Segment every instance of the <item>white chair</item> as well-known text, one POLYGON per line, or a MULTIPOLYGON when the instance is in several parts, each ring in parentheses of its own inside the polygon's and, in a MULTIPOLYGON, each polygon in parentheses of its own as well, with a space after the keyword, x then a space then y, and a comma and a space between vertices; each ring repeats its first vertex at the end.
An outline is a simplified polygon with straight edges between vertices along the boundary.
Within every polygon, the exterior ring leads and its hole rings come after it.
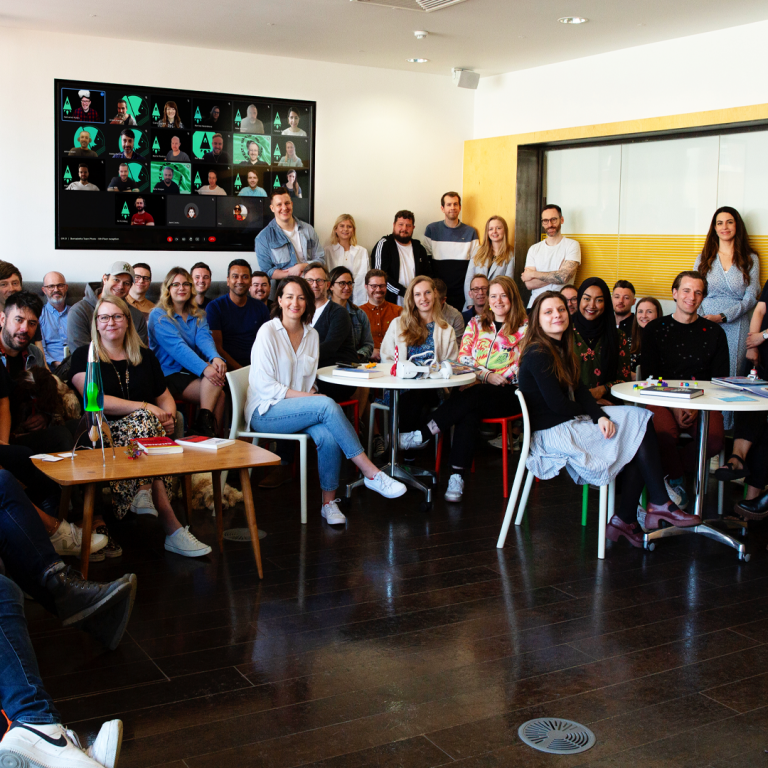
MULTIPOLYGON (((226 377, 229 384, 232 401, 232 417, 229 438, 253 438, 253 444, 258 445, 260 439, 273 440, 293 440, 299 442, 300 458, 300 485, 301 507, 301 524, 307 524, 307 450, 309 435, 305 434, 292 434, 257 432, 253 432, 247 429, 244 417, 244 411, 249 379, 250 365, 238 370, 226 373, 226 377)), ((222 472, 222 489, 226 481, 227 472, 222 472)))
POLYGON ((373 447, 372 446, 374 434, 375 414, 376 410, 382 411, 382 428, 381 435, 388 435, 388 415, 390 410, 389 406, 382 403, 378 403, 372 400, 370 404, 368 438, 367 453, 368 457, 372 459, 373 455, 373 447))
MULTIPOLYGON (((515 394, 519 398, 524 427, 523 432, 523 442, 513 485, 499 537, 497 543, 497 548, 503 548, 511 522, 517 500, 523 481, 523 476, 526 472, 526 461, 529 453, 531 437, 530 419, 523 393, 518 389, 515 394)), ((613 515, 615 504, 615 480, 609 484, 600 487, 600 494, 598 536, 598 559, 605 559, 605 531, 607 522, 613 515)), ((534 478, 534 474, 528 470, 515 523, 518 527, 522 522, 528 498, 534 478)))

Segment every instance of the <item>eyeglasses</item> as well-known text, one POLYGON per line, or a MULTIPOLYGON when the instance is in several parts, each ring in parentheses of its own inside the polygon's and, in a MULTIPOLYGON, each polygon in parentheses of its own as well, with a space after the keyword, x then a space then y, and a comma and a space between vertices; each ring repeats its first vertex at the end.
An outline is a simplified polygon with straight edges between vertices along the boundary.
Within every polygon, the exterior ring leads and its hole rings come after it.
POLYGON ((545 226, 549 224, 554 224, 558 222, 559 221, 559 217, 553 217, 555 218, 543 219, 542 218, 541 223, 545 226))
POLYGON ((370 284, 370 282, 367 286, 369 290, 376 291, 386 291, 386 285, 370 284))
POLYGON ((147 276, 143 276, 137 275, 136 276, 134 280, 135 283, 145 283, 143 282, 150 283, 151 281, 151 277, 147 276))
POLYGON ((320 279, 307 279, 307 282, 311 285, 321 285, 327 282, 326 279, 322 278, 320 279))
POLYGON ((485 287, 478 287, 476 288, 472 288, 470 289, 470 293, 487 293, 489 288, 485 287))
POLYGON ((44 285, 43 288, 48 290, 52 290, 56 289, 61 290, 67 287, 67 283, 60 283, 56 284, 44 285))
POLYGON ((333 284, 339 286, 346 287, 350 287, 354 285, 354 281, 342 281, 338 280, 333 284))
POLYGON ((115 315, 103 314, 97 315, 97 321, 102 324, 107 325, 111 321, 115 323, 116 325, 120 324, 126 320, 126 316, 124 314, 120 313, 115 315))
POLYGON ((172 282, 169 287, 172 289, 178 289, 182 287, 188 288, 192 287, 192 283, 188 282, 172 282))

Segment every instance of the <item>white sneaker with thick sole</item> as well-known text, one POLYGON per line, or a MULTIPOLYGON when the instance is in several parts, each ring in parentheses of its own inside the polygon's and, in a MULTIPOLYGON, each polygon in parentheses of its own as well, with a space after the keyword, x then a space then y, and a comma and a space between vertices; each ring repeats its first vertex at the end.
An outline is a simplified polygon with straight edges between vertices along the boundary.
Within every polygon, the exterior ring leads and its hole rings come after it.
POLYGON ((335 500, 322 505, 321 512, 322 515, 330 525, 341 525, 346 523, 346 518, 339 508, 337 503, 341 499, 333 499, 335 500))
POLYGON ((366 487, 377 492, 384 497, 390 499, 400 497, 406 493, 407 488, 403 483, 380 471, 372 479, 364 478, 364 483, 366 487))
POLYGON ((90 757, 83 751, 76 734, 60 724, 49 725, 27 724, 14 721, 0 744, 0 766, 11 768, 99 768, 100 764, 90 757))
POLYGON ((423 441, 421 431, 419 430, 403 433, 399 433, 399 446, 401 450, 420 449, 426 447, 429 441, 423 441))
POLYGON ((158 518, 158 513, 154 505, 150 489, 142 489, 135 496, 131 504, 130 510, 136 514, 141 515, 150 515, 158 518))
MULTIPOLYGON (((82 538, 82 529, 76 525, 72 524, 65 520, 61 520, 58 529, 50 538, 50 540, 57 554, 64 556, 80 556, 81 552, 82 538)), ((105 547, 108 541, 107 537, 102 534, 92 533, 91 538, 91 554, 97 553, 105 547)))
POLYGON ((444 496, 445 500, 451 502, 458 502, 462 499, 464 487, 464 480, 460 474, 452 474, 450 477, 448 487, 444 496))
POLYGON ((687 508, 689 501, 684 485, 672 482, 668 476, 664 476, 664 480, 665 486, 670 500, 683 510, 687 508))
POLYGON ((187 557, 200 557, 210 554, 212 550, 210 546, 206 545, 198 540, 189 530, 189 525, 178 530, 173 534, 166 536, 165 545, 165 550, 187 557))
POLYGON ((115 719, 104 723, 99 732, 96 739, 86 751, 87 755, 98 763, 106 768, 116 768, 117 763, 119 758, 123 733, 123 725, 121 720, 115 719))

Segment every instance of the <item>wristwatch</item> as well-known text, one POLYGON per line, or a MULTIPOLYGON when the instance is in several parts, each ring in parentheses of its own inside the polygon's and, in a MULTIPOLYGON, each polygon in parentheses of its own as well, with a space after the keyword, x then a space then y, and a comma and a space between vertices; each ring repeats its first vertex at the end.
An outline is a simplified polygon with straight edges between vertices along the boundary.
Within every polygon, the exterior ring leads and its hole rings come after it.
POLYGON ((721 319, 723 323, 727 323, 727 318, 725 314, 721 312, 720 315, 721 319))
POLYGON ((763 331, 762 334, 762 336, 764 340, 768 340, 768 331, 763 331))

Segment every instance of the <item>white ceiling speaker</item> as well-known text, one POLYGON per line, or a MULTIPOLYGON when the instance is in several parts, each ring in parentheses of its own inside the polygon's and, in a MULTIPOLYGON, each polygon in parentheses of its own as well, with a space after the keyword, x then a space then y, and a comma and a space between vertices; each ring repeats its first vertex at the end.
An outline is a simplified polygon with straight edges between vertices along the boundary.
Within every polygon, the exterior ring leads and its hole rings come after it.
POLYGON ((454 68, 452 70, 454 83, 457 87, 469 89, 477 89, 479 83, 480 75, 473 71, 465 69, 454 68))
POLYGON ((351 0, 357 2, 368 5, 382 6, 394 9, 408 10, 428 13, 461 3, 467 0, 351 0))

